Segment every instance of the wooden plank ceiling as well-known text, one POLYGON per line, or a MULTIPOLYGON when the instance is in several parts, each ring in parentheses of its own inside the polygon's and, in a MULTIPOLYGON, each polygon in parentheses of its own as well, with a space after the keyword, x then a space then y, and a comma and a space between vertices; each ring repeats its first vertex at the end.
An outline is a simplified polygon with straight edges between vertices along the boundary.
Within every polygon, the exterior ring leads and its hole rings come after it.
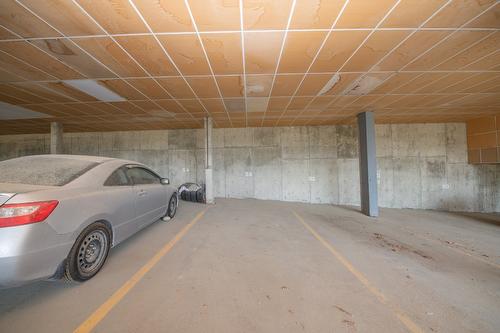
POLYGON ((352 122, 358 111, 373 110, 379 123, 434 122, 462 121, 500 112, 500 2, 492 0, 155 0, 1 0, 0 5, 0 101, 47 114, 52 118, 12 120, 0 120, 0 134, 47 132, 49 121, 61 121, 67 131, 97 131, 202 127, 203 116, 211 115, 217 127, 320 125, 352 122), (93 79, 126 99, 120 102, 104 102, 66 85, 63 80, 93 79), (329 81, 335 83, 330 89, 324 88, 329 81))

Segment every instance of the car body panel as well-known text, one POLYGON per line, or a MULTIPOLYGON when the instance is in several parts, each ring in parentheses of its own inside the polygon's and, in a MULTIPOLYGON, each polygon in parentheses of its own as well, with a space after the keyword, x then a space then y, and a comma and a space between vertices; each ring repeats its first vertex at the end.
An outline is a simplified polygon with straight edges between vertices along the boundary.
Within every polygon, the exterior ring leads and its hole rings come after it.
MULTIPOLYGON (((0 199, 7 202, 0 202, 0 207, 5 204, 58 200, 59 204, 45 221, 28 225, 0 228, 0 288, 39 279, 48 278, 54 275, 83 229, 94 222, 103 221, 110 227, 113 235, 112 246, 115 246, 146 226, 154 222, 166 214, 169 198, 176 193, 176 189, 171 186, 158 183, 148 185, 104 186, 104 182, 116 169, 124 167, 139 167, 151 170, 138 162, 99 157, 76 156, 76 158, 95 159, 99 164, 65 185, 61 186, 40 186, 0 183, 0 199)), ((72 158, 74 155, 51 155, 72 158)))

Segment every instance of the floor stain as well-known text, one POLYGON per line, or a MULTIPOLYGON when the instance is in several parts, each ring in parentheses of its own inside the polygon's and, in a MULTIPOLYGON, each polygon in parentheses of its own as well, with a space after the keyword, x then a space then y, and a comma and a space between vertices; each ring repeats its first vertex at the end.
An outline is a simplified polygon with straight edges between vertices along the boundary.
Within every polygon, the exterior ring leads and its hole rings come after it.
POLYGON ((391 251, 396 252, 407 252, 415 254, 423 258, 431 260, 433 259, 432 257, 419 250, 412 249, 406 245, 399 242, 395 240, 389 239, 385 236, 379 233, 373 233, 375 239, 380 243, 382 247, 386 247, 390 248, 391 251))

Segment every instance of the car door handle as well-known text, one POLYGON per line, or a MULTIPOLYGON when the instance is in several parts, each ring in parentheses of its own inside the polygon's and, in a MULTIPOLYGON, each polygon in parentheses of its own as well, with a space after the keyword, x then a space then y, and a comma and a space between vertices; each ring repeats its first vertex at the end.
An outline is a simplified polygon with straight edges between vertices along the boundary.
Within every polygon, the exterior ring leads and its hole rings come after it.
POLYGON ((147 195, 147 191, 143 190, 140 190, 138 194, 139 196, 143 196, 147 195))

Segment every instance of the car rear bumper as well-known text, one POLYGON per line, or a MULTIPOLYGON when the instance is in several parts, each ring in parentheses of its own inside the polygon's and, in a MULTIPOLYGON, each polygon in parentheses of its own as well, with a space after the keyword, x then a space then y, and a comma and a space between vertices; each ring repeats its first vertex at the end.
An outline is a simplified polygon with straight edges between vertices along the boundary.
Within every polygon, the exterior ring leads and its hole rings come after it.
POLYGON ((33 281, 52 277, 69 252, 73 243, 64 235, 57 235, 49 225, 44 222, 40 223, 15 227, 0 228, 0 288, 6 288, 21 285, 33 281))

